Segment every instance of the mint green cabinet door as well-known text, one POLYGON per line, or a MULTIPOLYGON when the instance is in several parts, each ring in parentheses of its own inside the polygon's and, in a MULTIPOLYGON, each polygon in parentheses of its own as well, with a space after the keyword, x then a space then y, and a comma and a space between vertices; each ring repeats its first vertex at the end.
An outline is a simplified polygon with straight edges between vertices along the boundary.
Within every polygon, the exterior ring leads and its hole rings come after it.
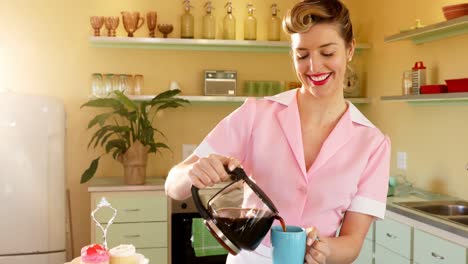
POLYGON ((365 239, 359 256, 358 257, 353 263, 356 264, 372 264, 373 262, 373 244, 372 240, 365 239))
POLYGON ((396 253, 389 250, 382 246, 377 244, 376 246, 375 257, 375 264, 411 264, 410 260, 396 253))
MULTIPOLYGON (((114 223, 148 222, 151 221, 167 221, 167 198, 163 192, 149 195, 150 194, 136 193, 129 192, 127 193, 118 193, 108 194, 106 198, 111 205, 118 211, 114 223)), ((107 208, 104 208, 95 215, 96 219, 101 223, 106 223, 111 218, 113 211, 107 208)), ((94 209, 104 195, 96 197, 94 209)))
POLYGON ((138 247, 137 252, 142 254, 147 258, 149 259, 149 263, 152 264, 167 264, 168 262, 168 248, 143 248, 139 249, 138 247))
POLYGON ((414 258, 415 262, 423 264, 466 264, 467 262, 466 248, 419 230, 415 230, 414 235, 414 258))
POLYGON ((398 252, 402 256, 408 259, 412 258, 411 257, 411 227, 405 224, 389 219, 384 220, 375 222, 376 226, 376 244, 380 245, 394 252, 398 252))
MULTIPOLYGON (((107 239, 108 247, 111 248, 121 244, 133 244, 137 248, 162 247, 167 247, 168 243, 167 222, 151 222, 149 223, 114 224, 109 227, 107 239)), ((103 243, 102 233, 99 229, 95 229, 96 233, 96 243, 103 243)))

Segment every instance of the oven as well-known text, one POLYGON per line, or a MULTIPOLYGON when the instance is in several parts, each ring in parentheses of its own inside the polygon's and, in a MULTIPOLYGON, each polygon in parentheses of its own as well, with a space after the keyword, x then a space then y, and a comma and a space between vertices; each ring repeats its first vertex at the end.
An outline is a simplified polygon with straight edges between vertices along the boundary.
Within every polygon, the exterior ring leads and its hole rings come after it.
MULTIPOLYGON (((206 256, 202 257, 196 257, 191 243, 192 229, 192 219, 201 217, 197 210, 191 197, 183 201, 171 200, 171 254, 172 264, 225 264, 226 262, 227 255, 206 256)), ((202 201, 206 201, 205 197, 212 197, 220 188, 211 188, 206 190, 200 190, 200 196, 202 201)))

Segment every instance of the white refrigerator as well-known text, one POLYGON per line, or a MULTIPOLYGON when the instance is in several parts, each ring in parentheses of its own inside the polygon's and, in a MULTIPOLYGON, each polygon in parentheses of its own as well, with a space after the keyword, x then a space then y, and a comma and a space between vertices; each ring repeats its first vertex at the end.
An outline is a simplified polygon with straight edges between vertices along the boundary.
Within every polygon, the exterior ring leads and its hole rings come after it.
POLYGON ((23 95, 10 92, 0 92, 0 264, 61 264, 65 263, 66 233, 65 164, 64 153, 65 127, 65 117, 64 106, 59 100, 49 97, 41 96, 23 95))

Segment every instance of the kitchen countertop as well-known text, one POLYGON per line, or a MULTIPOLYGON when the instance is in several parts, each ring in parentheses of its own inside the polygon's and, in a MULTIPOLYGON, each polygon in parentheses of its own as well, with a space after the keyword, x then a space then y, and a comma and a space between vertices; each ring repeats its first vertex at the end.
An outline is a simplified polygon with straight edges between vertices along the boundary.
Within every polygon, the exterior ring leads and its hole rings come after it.
POLYGON ((164 187, 165 179, 164 177, 146 177, 146 182, 142 185, 128 185, 124 183, 123 177, 96 177, 91 179, 89 185, 88 192, 107 192, 130 191, 164 191, 164 187))
POLYGON ((444 195, 436 194, 417 189, 416 193, 400 196, 392 196, 387 198, 387 208, 386 217, 394 219, 422 230, 444 238, 445 239, 464 246, 468 248, 468 226, 461 225, 435 216, 399 205, 396 203, 403 202, 434 201, 442 201, 447 200, 460 201, 461 199, 444 195))
MULTIPOLYGON (((107 192, 130 191, 164 191, 165 177, 147 177, 144 185, 128 185, 124 183, 123 177, 97 177, 90 180, 88 188, 88 192, 107 192)), ((226 186, 230 182, 223 182, 207 188, 210 189, 220 189, 226 186)))

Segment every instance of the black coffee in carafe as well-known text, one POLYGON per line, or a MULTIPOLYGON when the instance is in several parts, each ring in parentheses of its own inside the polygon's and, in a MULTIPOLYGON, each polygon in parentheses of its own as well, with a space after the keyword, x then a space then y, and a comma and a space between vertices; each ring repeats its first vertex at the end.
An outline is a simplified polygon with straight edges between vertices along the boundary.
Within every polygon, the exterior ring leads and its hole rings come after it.
POLYGON ((233 242, 239 247, 249 250, 253 250, 257 247, 269 230, 275 217, 276 216, 268 212, 257 209, 249 208, 222 208, 217 210, 217 215, 212 216, 217 226, 226 236, 231 238, 233 242))
POLYGON ((232 182, 216 193, 213 197, 208 200, 206 208, 201 201, 198 188, 192 185, 192 196, 196 206, 201 216, 205 219, 205 223, 208 229, 221 245, 228 250, 231 254, 236 255, 241 249, 250 250, 255 250, 269 231, 275 219, 279 219, 285 230, 283 218, 279 217, 278 211, 272 202, 260 188, 247 176, 242 168, 237 168, 232 171, 225 169, 231 176, 232 182))

